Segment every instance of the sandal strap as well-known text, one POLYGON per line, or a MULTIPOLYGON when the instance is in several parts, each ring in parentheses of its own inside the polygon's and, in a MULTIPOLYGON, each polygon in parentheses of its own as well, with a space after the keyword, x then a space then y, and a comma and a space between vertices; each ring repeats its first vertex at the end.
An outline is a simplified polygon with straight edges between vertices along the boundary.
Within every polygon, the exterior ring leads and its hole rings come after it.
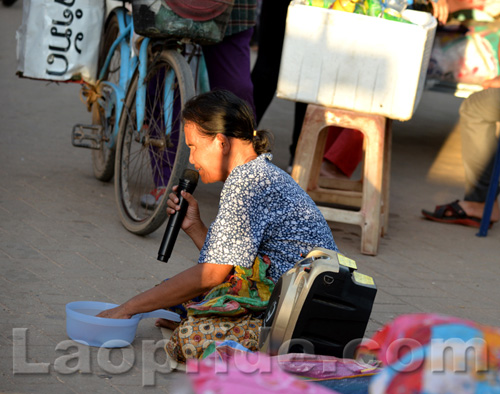
POLYGON ((451 203, 439 206, 436 206, 435 213, 435 217, 440 218, 447 216, 446 213, 449 212, 455 217, 462 218, 467 218, 467 215, 463 209, 459 204, 459 200, 457 200, 451 203))

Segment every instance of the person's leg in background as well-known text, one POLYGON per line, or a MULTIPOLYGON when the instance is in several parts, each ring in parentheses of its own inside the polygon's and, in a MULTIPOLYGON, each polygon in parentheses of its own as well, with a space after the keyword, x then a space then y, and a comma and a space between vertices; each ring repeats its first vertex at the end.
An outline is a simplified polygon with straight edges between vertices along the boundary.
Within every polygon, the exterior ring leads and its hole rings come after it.
POLYGON ((250 28, 241 32, 225 37, 222 42, 214 45, 203 45, 203 50, 211 89, 224 89, 230 91, 248 102, 255 111, 253 91, 253 84, 250 75, 250 42, 254 28, 250 28))
MULTIPOLYGON (((496 135, 497 124, 500 120, 500 88, 491 88, 473 94, 464 101, 460 108, 460 127, 462 142, 462 157, 464 166, 466 183, 464 200, 459 203, 468 215, 481 218, 493 170, 493 163, 498 143, 496 135)), ((498 202, 497 200, 493 207, 492 221, 498 221, 500 217, 498 202)))
POLYGON ((261 8, 259 21, 258 52, 256 61, 251 74, 251 78, 254 85, 254 99, 256 110, 256 120, 258 125, 275 95, 278 80, 286 22, 287 11, 290 0, 263 0, 261 8))
MULTIPOLYGON (((429 220, 453 224, 460 224, 479 228, 483 212, 493 169, 493 162, 498 144, 496 133, 497 124, 500 120, 500 88, 490 88, 473 94, 463 101, 459 111, 460 115, 460 128, 462 143, 462 158, 464 166, 466 183, 465 188, 465 195, 463 200, 457 200, 451 203, 437 206, 433 212, 422 210, 423 216, 429 220)), ((493 206, 491 217, 491 223, 495 222, 500 220, 500 209, 497 199, 493 206)))
POLYGON ((296 102, 295 104, 294 125, 293 127, 292 142, 289 148, 290 152, 290 158, 288 172, 292 173, 291 172, 291 167, 293 164, 295 154, 303 123, 308 103, 296 102))

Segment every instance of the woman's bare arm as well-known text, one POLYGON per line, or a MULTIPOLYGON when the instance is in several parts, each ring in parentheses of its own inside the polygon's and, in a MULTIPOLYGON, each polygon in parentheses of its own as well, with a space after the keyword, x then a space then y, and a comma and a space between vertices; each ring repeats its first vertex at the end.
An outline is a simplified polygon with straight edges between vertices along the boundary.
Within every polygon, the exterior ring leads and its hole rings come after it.
POLYGON ((149 312, 158 309, 170 307, 188 301, 222 283, 232 270, 234 266, 219 264, 203 263, 192 267, 148 290, 135 296, 123 304, 115 308, 104 311, 97 315, 99 317, 123 319, 129 318, 135 314, 149 312))

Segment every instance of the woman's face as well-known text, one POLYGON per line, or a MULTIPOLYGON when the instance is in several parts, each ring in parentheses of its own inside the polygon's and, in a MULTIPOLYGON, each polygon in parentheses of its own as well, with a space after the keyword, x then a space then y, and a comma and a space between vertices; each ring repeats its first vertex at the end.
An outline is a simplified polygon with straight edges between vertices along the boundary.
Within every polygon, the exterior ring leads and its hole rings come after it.
POLYGON ((198 131, 198 126, 194 123, 190 122, 186 122, 184 126, 186 144, 190 149, 190 155, 189 160, 199 172, 202 182, 206 184, 220 181, 224 182, 227 176, 226 166, 224 158, 222 143, 220 138, 211 138, 198 131))

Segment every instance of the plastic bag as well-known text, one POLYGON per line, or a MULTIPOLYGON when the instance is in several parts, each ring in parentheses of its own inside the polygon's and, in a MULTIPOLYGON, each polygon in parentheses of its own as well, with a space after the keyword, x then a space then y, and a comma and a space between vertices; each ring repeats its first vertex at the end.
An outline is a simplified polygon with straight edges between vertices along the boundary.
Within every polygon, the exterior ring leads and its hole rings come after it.
POLYGON ((87 0, 24 0, 22 24, 16 32, 17 46, 18 75, 30 78, 59 81, 78 80, 94 83, 96 79, 99 50, 105 7, 103 1, 87 0))
POLYGON ((474 84, 480 85, 484 80, 492 78, 500 74, 498 46, 500 35, 500 26, 497 22, 484 25, 470 26, 468 31, 465 35, 454 33, 437 33, 431 56, 430 64, 427 75, 428 79, 436 79, 444 82, 474 84))
MULTIPOLYGON (((190 39, 199 44, 215 44, 223 40, 232 9, 234 0, 212 0, 209 2, 203 2, 199 6, 201 10, 205 3, 221 4, 219 11, 214 13, 213 18, 210 18, 210 12, 203 17, 192 15, 192 18, 186 17, 189 15, 182 12, 183 17, 168 5, 181 5, 182 1, 148 0, 135 0, 133 3, 133 11, 134 29, 136 33, 148 37, 170 38, 177 39, 190 39)), ((186 7, 192 2, 186 2, 186 7)), ((177 12, 182 11, 177 8, 177 12)))

